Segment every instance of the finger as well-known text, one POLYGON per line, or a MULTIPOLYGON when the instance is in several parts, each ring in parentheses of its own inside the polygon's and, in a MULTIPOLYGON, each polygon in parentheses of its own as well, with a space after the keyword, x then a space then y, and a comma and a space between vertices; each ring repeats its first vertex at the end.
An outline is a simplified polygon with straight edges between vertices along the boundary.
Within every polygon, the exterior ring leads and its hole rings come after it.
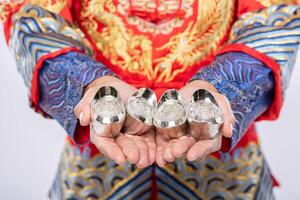
POLYGON ((157 146, 155 140, 155 134, 153 130, 151 131, 150 132, 145 134, 144 137, 146 143, 148 147, 149 153, 149 165, 151 165, 155 162, 156 156, 156 148, 157 146))
POLYGON ((213 139, 203 140, 199 141, 192 146, 187 153, 187 159, 190 161, 196 161, 194 160, 205 158, 203 157, 213 152, 218 151, 221 147, 221 134, 213 139))
POLYGON ((168 162, 172 162, 176 159, 175 158, 172 153, 172 146, 173 146, 175 142, 173 141, 174 142, 170 142, 166 147, 163 153, 163 157, 165 161, 166 160, 168 162))
POLYGON ((191 100, 193 93, 197 90, 201 88, 202 88, 204 87, 199 87, 199 85, 193 83, 189 83, 189 84, 180 89, 179 91, 184 97, 187 103, 191 100))
POLYGON ((86 104, 81 104, 77 106, 76 107, 74 111, 75 115, 79 120, 81 126, 88 126, 90 123, 91 116, 90 113, 90 105, 86 104))
POLYGON ((199 89, 206 89, 212 92, 212 93, 216 93, 217 91, 215 87, 209 83, 205 81, 196 80, 194 81, 193 81, 188 84, 179 91, 185 98, 187 102, 189 102, 194 92, 199 89))
POLYGON ((139 160, 136 165, 137 165, 138 168, 144 168, 148 166, 149 166, 149 152, 148 147, 145 141, 139 136, 127 135, 128 138, 129 136, 136 145, 139 151, 139 160))
POLYGON ((116 163, 120 165, 124 165, 126 161, 126 159, 120 147, 115 143, 114 139, 110 138, 100 137, 95 136, 97 137, 94 137, 93 142, 99 150, 101 152, 105 152, 105 155, 116 162, 116 163))
POLYGON ((203 157, 197 160, 197 162, 203 162, 206 158, 206 156, 203 156, 203 157))
POLYGON ((228 117, 227 116, 228 121, 234 125, 234 124, 236 121, 235 117, 232 110, 231 105, 228 99, 224 96, 220 94, 216 94, 221 97, 216 99, 219 105, 219 102, 225 113, 228 117))
POLYGON ((223 125, 221 129, 222 135, 229 138, 232 137, 233 129, 233 125, 234 125, 236 120, 235 119, 234 115, 232 111, 231 106, 227 98, 224 96, 220 94, 215 94, 216 100, 217 102, 224 114, 224 121, 223 125))
POLYGON ((80 113, 82 113, 83 112, 85 107, 87 106, 85 105, 90 105, 97 91, 97 89, 96 88, 92 88, 88 90, 84 95, 80 102, 76 105, 74 109, 74 113, 77 118, 79 118, 80 113))
POLYGON ((164 160, 163 156, 163 152, 167 144, 167 142, 162 138, 160 134, 159 134, 157 135, 156 136, 156 143, 157 147, 156 154, 156 162, 159 167, 164 167, 166 164, 166 160, 164 160))
POLYGON ((172 153, 173 157, 177 158, 181 158, 185 155, 186 155, 187 152, 194 143, 195 145, 196 140, 192 137, 190 137, 184 136, 184 137, 177 141, 172 147, 172 153))
POLYGON ((231 138, 233 133, 233 127, 232 123, 228 122, 228 120, 225 120, 223 126, 222 124, 221 131, 222 135, 228 138, 231 138))
POLYGON ((80 123, 83 126, 85 126, 89 125, 91 117, 90 112, 90 106, 93 99, 97 91, 97 89, 96 88, 92 88, 86 92, 84 96, 79 103, 75 106, 74 111, 75 116, 79 119, 80 123))
POLYGON ((93 100, 97 92, 101 86, 97 86, 99 87, 93 87, 87 90, 84 95, 81 101, 80 102, 84 104, 84 103, 91 104, 91 103, 93 100))
POLYGON ((139 152, 138 148, 134 142, 129 138, 123 135, 120 135, 116 140, 116 142, 120 147, 125 156, 131 164, 136 164, 138 162, 139 158, 139 152))

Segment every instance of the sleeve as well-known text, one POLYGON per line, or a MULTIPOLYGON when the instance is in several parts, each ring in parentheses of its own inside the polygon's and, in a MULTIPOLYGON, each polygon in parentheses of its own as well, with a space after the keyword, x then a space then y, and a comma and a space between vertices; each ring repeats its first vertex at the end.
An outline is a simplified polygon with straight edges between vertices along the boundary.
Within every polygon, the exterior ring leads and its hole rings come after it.
POLYGON ((235 146, 242 137, 247 129, 254 121, 263 120, 274 120, 278 118, 294 66, 300 39, 300 7, 296 5, 280 5, 262 9, 256 12, 250 12, 243 15, 233 26, 229 44, 222 49, 214 63, 198 72, 193 79, 198 79, 207 81, 214 85, 217 89, 229 99, 237 122, 234 128, 234 133, 229 146, 228 150, 235 146))
POLYGON ((22 13, 22 8, 27 5, 36 6, 44 9, 48 11, 56 14, 59 15, 65 19, 70 22, 73 22, 71 11, 73 0, 46 0, 42 1, 32 0, 2 0, 0 3, 0 19, 3 23, 4 27, 4 32, 6 37, 7 43, 10 39, 11 29, 14 27, 13 18, 14 15, 22 13))
POLYGON ((12 16, 3 23, 11 23, 7 21, 11 21, 12 26, 10 27, 5 26, 5 30, 10 29, 7 40, 8 40, 8 44, 16 60, 17 67, 24 80, 25 84, 29 91, 31 103, 36 110, 42 112, 38 105, 39 96, 38 79, 39 70, 41 69, 45 60, 48 59, 53 58, 61 54, 72 51, 82 52, 90 54, 88 43, 80 29, 75 26, 61 16, 35 5, 25 4, 27 5, 22 5, 16 13, 12 12, 6 15, 12 16))
POLYGON ((78 122, 74 114, 74 108, 82 98, 86 86, 94 80, 105 75, 113 75, 112 71, 111 71, 102 64, 96 61, 89 56, 78 52, 68 52, 68 53, 60 55, 52 59, 45 60, 43 67, 40 71, 39 76, 39 80, 40 96, 39 105, 42 110, 59 122, 59 123, 66 131, 76 144, 83 144, 88 142, 89 138, 89 127, 81 127, 78 122))
POLYGON ((194 76, 193 80, 203 80, 210 83, 222 94, 227 97, 231 105, 236 121, 233 131, 233 135, 230 140, 226 139, 222 140, 231 143, 227 144, 223 143, 222 150, 227 151, 230 149, 223 149, 229 147, 231 148, 235 146, 248 128, 256 118, 264 113, 272 103, 274 95, 274 87, 275 83, 273 74, 271 69, 270 69, 264 64, 255 58, 242 52, 229 52, 218 56, 214 62, 209 66, 201 70, 194 76))
POLYGON ((63 0, 59 1, 51 1, 53 4, 43 2, 34 4, 28 4, 36 1, 17 1, 10 4, 0 4, 0 9, 7 11, 5 13, 1 13, 1 17, 4 22, 5 33, 9 46, 15 57, 18 70, 23 78, 30 95, 31 104, 35 110, 49 117, 56 119, 65 129, 69 136, 77 143, 82 143, 87 142, 88 128, 79 126, 73 111, 74 106, 79 102, 82 97, 84 87, 97 78, 106 75, 114 75, 111 71, 102 64, 97 62, 92 57, 89 43, 80 29, 73 24, 70 9, 69 0, 63 0), (60 4, 55 4, 52 2, 60 2, 60 4))

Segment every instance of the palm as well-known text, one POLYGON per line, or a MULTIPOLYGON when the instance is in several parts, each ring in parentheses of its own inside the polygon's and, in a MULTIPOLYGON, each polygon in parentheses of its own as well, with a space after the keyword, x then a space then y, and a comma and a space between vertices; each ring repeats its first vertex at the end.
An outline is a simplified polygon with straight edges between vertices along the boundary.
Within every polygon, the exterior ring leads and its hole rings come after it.
POLYGON ((123 165, 127 159, 130 163, 138 165, 136 166, 142 168, 149 166, 154 163, 155 159, 155 153, 156 149, 155 136, 154 131, 151 129, 145 133, 138 135, 133 135, 129 133, 120 133, 116 138, 99 136, 91 132, 91 140, 103 154, 116 161, 118 164, 123 165))
POLYGON ((161 136, 162 135, 157 135, 156 138, 157 147, 156 160, 157 164, 161 167, 162 167, 168 162, 172 162, 176 159, 185 157, 186 154, 189 149, 196 141, 193 137, 185 135, 180 137, 180 138, 168 140, 161 136))
MULTIPOLYGON (((147 166, 151 164, 155 161, 155 153, 156 149, 155 136, 154 130, 149 128, 145 127, 137 122, 127 117, 122 130, 119 134, 115 135, 109 132, 101 135, 96 134, 91 126, 91 142, 96 145, 99 151, 111 159, 115 161, 120 165, 123 165, 127 161, 138 166, 142 168, 147 166)), ((87 87, 86 92, 83 98, 80 103, 76 106, 75 110, 75 115, 80 119, 80 123, 82 126, 86 126, 90 124, 91 113, 90 112, 90 105, 96 93, 100 87, 105 86, 113 86, 119 93, 123 101, 126 102, 129 97, 138 90, 136 88, 120 80, 113 77, 104 77, 96 80, 87 87)))
POLYGON ((185 98, 188 102, 190 100, 193 93, 200 88, 207 89, 211 90, 214 94, 218 103, 225 114, 225 120, 223 125, 221 129, 221 133, 212 139, 200 140, 195 138, 200 138, 199 135, 194 137, 189 134, 187 130, 184 135, 178 138, 169 140, 161 135, 156 136, 157 149, 156 156, 156 161, 159 166, 162 167, 168 162, 172 162, 176 159, 181 158, 185 158, 190 161, 193 161, 199 159, 201 160, 205 158, 205 156, 211 153, 220 150, 221 146, 222 135, 226 137, 231 137, 232 133, 232 127, 235 121, 230 105, 227 99, 222 95, 218 93, 214 87, 205 82, 198 81, 194 81, 181 89, 180 92, 185 98))

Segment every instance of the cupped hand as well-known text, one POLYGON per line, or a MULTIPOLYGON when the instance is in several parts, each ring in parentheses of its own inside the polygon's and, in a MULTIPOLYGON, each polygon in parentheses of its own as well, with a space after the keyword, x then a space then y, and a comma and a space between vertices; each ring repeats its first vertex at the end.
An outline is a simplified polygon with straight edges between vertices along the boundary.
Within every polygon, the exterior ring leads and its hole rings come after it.
MULTIPOLYGON (((153 129, 141 127, 140 123, 131 119, 129 116, 125 120, 123 128, 119 134, 115 135, 109 133, 103 137, 101 134, 96 134, 91 126, 90 139, 93 144, 98 148, 100 152, 120 165, 124 165, 126 161, 137 165, 137 167, 142 168, 149 166, 155 162, 156 146, 155 137, 155 133, 153 129)), ((91 117, 90 108, 92 100, 99 89, 104 86, 112 86, 118 91, 121 98, 125 103, 131 95, 137 91, 137 89, 131 85, 121 80, 111 76, 104 76, 92 82, 87 88, 83 98, 75 108, 74 111, 82 126, 88 126, 91 122, 91 117)))
POLYGON ((181 137, 169 140, 164 138, 160 135, 156 135, 157 150, 156 155, 156 162, 160 167, 164 167, 167 162, 172 162, 180 158, 184 158, 190 161, 202 160, 208 155, 219 150, 220 150, 222 142, 222 136, 230 138, 232 136, 233 128, 235 122, 235 118, 232 111, 230 104, 227 98, 219 93, 210 83, 203 81, 193 81, 178 91, 184 96, 187 103, 189 102, 193 94, 196 90, 203 89, 209 90, 214 96, 220 108, 224 114, 224 122, 220 130, 220 133, 215 137, 211 139, 200 140, 195 138, 202 138, 198 136, 195 137, 188 133, 188 130, 186 130, 185 134, 181 137))

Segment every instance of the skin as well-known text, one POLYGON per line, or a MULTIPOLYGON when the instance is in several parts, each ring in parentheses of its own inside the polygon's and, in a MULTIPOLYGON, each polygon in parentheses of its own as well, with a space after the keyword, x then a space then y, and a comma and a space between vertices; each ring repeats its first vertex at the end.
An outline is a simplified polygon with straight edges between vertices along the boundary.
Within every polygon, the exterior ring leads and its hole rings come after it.
MULTIPOLYGON (((144 168, 155 163, 156 148, 155 135, 153 128, 141 128, 139 123, 137 121, 133 121, 127 118, 124 123, 123 130, 115 137, 110 133, 104 136, 97 135, 91 127, 90 140, 98 148, 101 153, 113 160, 120 165, 124 165, 127 161, 133 164, 135 164, 140 168, 144 168), (137 127, 141 132, 136 131, 137 127)), ((77 106, 75 107, 74 112, 79 121, 82 126, 89 126, 91 117, 90 106, 92 101, 97 91, 104 86, 112 86, 118 91, 122 100, 126 102, 128 98, 138 90, 134 87, 121 80, 111 76, 105 76, 93 81, 86 89, 84 96, 77 106)))
POLYGON ((206 89, 210 91, 215 97, 217 102, 224 114, 224 123, 220 130, 220 134, 213 139, 199 140, 194 138, 201 138, 198 136, 193 137, 186 131, 180 138, 168 140, 163 137, 156 135, 157 150, 156 155, 156 162, 160 167, 164 167, 167 162, 172 162, 180 158, 186 159, 190 161, 200 160, 200 161, 204 160, 206 156, 212 153, 220 150, 222 142, 222 136, 230 138, 232 136, 233 128, 235 121, 236 121, 234 116, 229 102, 227 98, 219 93, 210 83, 203 81, 194 81, 179 90, 179 91, 184 97, 187 103, 189 102, 194 92, 199 89, 206 89))
MULTIPOLYGON (((217 90, 210 84, 204 81, 194 81, 179 90, 179 91, 188 103, 193 93, 199 89, 207 89, 211 91, 215 97, 217 102, 224 113, 224 123, 218 136, 212 139, 202 140, 198 140, 196 139, 187 132, 183 133, 181 137, 174 139, 167 139, 158 134, 155 134, 155 128, 141 128, 141 124, 131 119, 126 118, 123 128, 119 134, 115 137, 111 134, 104 136, 98 136, 91 128, 91 133, 90 137, 91 141, 99 150, 103 154, 113 160, 120 165, 124 165, 127 161, 133 164, 140 168, 144 168, 151 165, 155 162, 161 167, 165 166, 167 162, 172 162, 179 158, 183 158, 190 161, 203 160, 205 157, 213 152, 220 150, 222 140, 222 136, 228 137, 232 137, 232 128, 235 122, 235 119, 230 106, 229 102, 226 97, 217 92, 217 90)), ((128 99, 137 89, 123 81, 111 76, 104 76, 94 81, 87 87, 83 98, 75 108, 74 111, 82 126, 88 126, 90 123, 90 105, 96 93, 100 87, 107 86, 113 86, 118 92, 125 103, 128 99)))

